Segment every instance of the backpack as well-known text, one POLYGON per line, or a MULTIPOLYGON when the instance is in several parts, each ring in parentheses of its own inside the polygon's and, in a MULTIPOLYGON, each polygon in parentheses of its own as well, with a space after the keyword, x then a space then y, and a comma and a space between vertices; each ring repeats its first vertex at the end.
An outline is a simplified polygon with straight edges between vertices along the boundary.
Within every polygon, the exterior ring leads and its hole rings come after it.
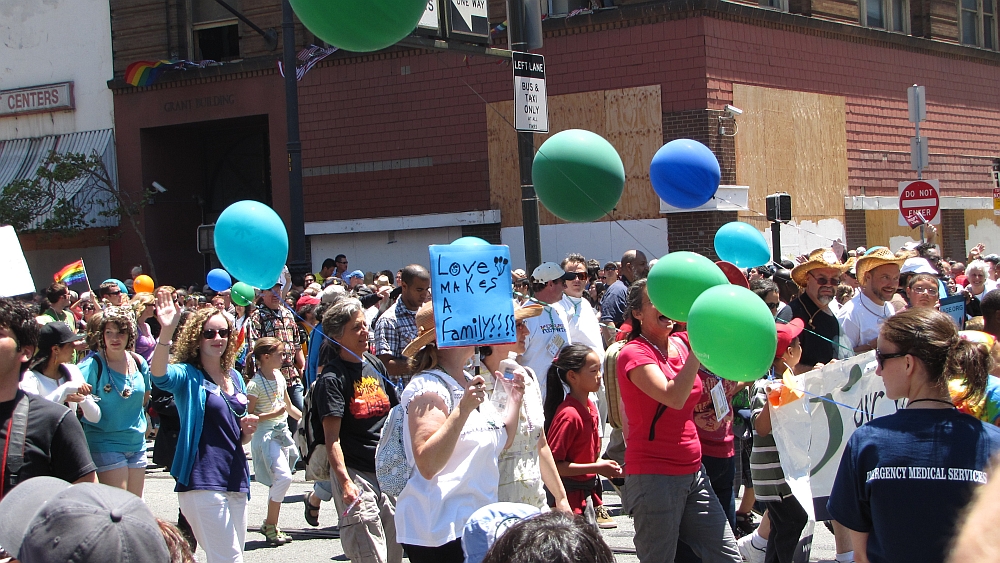
MULTIPOLYGON (((382 429, 375 456, 375 471, 378 483, 381 491, 393 497, 398 497, 401 493, 413 472, 414 463, 407 458, 403 440, 404 436, 404 417, 403 402, 391 409, 382 429)), ((451 392, 452 387, 434 371, 425 372, 434 377, 451 392)), ((448 405, 449 413, 454 407, 449 396, 448 405)))
POLYGON ((305 479, 310 481, 325 480, 329 478, 329 461, 325 449, 325 438, 322 433, 317 433, 315 429, 322 428, 322 422, 317 419, 316 412, 312 404, 312 399, 317 381, 313 381, 304 395, 301 418, 294 436, 294 442, 302 456, 302 460, 306 467, 305 479), (310 463, 313 456, 318 456, 315 463, 310 463))

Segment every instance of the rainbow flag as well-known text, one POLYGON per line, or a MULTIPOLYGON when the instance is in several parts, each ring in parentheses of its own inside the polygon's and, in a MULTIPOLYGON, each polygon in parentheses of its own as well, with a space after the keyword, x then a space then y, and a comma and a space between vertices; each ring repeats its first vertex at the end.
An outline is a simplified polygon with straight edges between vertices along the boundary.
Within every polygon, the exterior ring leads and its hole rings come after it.
POLYGON ((68 285, 86 280, 86 275, 83 260, 81 259, 66 266, 56 273, 54 275, 55 282, 60 282, 68 285))
POLYGON ((139 87, 148 86, 154 82, 162 71, 175 63, 173 61, 163 60, 158 61, 138 61, 131 64, 127 67, 125 75, 125 81, 133 86, 139 87))

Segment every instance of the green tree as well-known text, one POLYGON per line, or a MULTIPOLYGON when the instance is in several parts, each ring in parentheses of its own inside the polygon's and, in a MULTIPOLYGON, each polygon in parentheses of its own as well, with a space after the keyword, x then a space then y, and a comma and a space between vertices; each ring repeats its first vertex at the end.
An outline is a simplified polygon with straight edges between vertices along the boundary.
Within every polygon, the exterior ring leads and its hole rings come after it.
POLYGON ((95 152, 90 155, 79 153, 59 154, 53 151, 37 170, 34 178, 15 180, 0 189, 0 224, 11 224, 17 231, 43 232, 66 236, 74 236, 97 222, 97 217, 117 217, 120 224, 127 223, 138 237, 150 268, 150 273, 156 280, 156 271, 145 236, 139 224, 139 214, 150 201, 154 192, 146 190, 136 193, 119 190, 101 157, 95 152))

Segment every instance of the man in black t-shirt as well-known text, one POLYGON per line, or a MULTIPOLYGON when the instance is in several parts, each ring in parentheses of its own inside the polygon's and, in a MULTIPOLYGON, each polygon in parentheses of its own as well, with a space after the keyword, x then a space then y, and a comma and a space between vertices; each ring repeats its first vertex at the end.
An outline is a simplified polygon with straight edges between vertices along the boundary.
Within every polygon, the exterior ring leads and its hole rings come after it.
POLYGON ((0 449, 0 498, 21 481, 38 476, 51 476, 70 482, 97 482, 96 467, 91 458, 87 442, 80 423, 67 407, 46 400, 42 397, 21 392, 18 387, 21 376, 37 346, 39 326, 28 306, 13 299, 0 298, 0 449))
POLYGON ((316 437, 323 437, 330 466, 330 481, 315 483, 313 493, 305 496, 306 521, 318 526, 318 501, 334 501, 338 514, 348 514, 340 518, 339 527, 345 554, 356 563, 400 563, 403 551, 395 539, 395 499, 380 491, 375 472, 375 453, 383 426, 391 408, 399 403, 396 389, 386 383, 387 369, 380 359, 367 351, 368 332, 363 305, 357 299, 347 298, 333 305, 323 314, 323 331, 335 341, 338 345, 325 344, 319 361, 324 368, 311 391, 311 403, 318 421, 313 430, 316 437), (362 521, 360 514, 379 513, 378 521, 362 521))
POLYGON ((793 318, 802 319, 806 330, 801 335, 802 356, 800 362, 795 368, 796 374, 811 370, 818 364, 825 364, 838 357, 838 344, 841 333, 839 322, 829 307, 835 296, 835 290, 845 269, 831 248, 821 248, 811 252, 807 261, 792 270, 791 277, 803 290, 797 298, 789 303, 793 318))

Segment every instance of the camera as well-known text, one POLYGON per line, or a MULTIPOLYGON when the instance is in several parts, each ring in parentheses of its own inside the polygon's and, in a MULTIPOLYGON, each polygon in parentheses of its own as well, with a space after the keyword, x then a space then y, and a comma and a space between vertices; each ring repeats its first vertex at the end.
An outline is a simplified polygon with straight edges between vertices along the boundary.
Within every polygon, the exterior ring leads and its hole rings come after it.
POLYGON ((727 104, 724 108, 725 112, 731 116, 731 117, 735 117, 744 113, 745 112, 741 109, 732 105, 727 104))

